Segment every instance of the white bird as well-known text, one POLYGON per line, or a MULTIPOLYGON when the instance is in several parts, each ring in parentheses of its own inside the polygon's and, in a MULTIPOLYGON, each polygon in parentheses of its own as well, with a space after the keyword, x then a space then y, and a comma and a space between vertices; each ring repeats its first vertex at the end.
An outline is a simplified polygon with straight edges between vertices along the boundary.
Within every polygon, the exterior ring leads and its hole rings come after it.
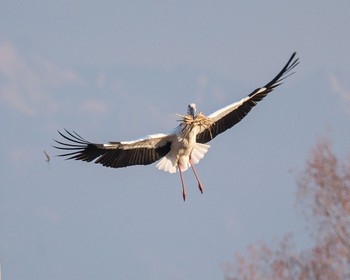
POLYGON ((173 173, 179 170, 182 186, 182 191, 183 199, 186 200, 186 190, 182 172, 191 167, 198 183, 199 189, 203 194, 203 187, 201 182, 194 167, 204 156, 210 146, 206 144, 215 137, 233 126, 242 120, 254 106, 266 96, 270 92, 280 85, 283 80, 293 73, 289 73, 299 62, 294 52, 287 63, 277 75, 277 76, 264 86, 256 89, 246 97, 235 103, 229 105, 205 117, 202 113, 196 114, 196 105, 192 103, 188 105, 187 115, 181 117, 181 123, 171 133, 165 134, 154 134, 134 141, 112 142, 104 144, 98 144, 87 141, 75 132, 72 133, 65 130, 66 135, 58 131, 58 133, 69 142, 55 141, 62 146, 53 146, 56 148, 69 151, 68 153, 58 155, 71 159, 80 160, 89 162, 93 161, 107 167, 117 168, 135 165, 147 165, 159 161, 156 166, 158 169, 173 173))

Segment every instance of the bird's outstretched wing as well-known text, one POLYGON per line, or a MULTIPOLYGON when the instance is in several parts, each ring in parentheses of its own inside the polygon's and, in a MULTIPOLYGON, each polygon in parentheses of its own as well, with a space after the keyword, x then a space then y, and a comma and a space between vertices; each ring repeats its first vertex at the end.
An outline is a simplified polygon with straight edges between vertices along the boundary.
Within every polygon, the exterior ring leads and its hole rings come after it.
POLYGON ((295 72, 290 72, 293 68, 299 64, 298 58, 295 59, 296 53, 294 52, 287 63, 279 73, 268 83, 264 86, 255 90, 245 98, 244 98, 238 102, 229 105, 213 113, 207 117, 212 122, 210 129, 203 129, 197 136, 196 141, 199 143, 207 143, 221 133, 225 131, 233 126, 242 120, 257 103, 263 99, 269 92, 273 91, 276 87, 280 85, 284 79, 293 74, 295 72))
POLYGON ((66 141, 64 142, 55 140, 55 142, 61 146, 54 146, 55 148, 67 151, 67 153, 57 155, 71 159, 80 160, 90 162, 95 160, 95 162, 107 167, 117 168, 130 166, 133 165, 148 165, 158 160, 167 154, 170 150, 171 143, 174 135, 158 134, 147 136, 146 138, 133 141, 123 142, 110 142, 106 144, 101 144, 91 143, 87 141, 75 132, 71 133, 65 129, 65 134, 58 132, 66 141))

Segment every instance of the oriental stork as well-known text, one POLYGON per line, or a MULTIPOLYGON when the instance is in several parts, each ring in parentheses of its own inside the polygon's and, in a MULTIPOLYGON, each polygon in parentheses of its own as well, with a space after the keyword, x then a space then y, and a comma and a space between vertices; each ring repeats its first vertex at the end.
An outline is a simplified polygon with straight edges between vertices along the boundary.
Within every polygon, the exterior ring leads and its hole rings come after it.
POLYGON ((136 165, 147 165, 155 162, 159 160, 156 167, 161 170, 172 173, 179 171, 182 187, 182 194, 184 202, 186 198, 186 190, 182 173, 190 167, 192 169, 197 181, 200 192, 203 193, 203 186, 194 167, 203 157, 208 150, 210 146, 206 144, 217 136, 241 121, 256 104, 260 101, 270 92, 280 85, 285 78, 294 73, 292 70, 299 62, 295 52, 280 72, 268 83, 264 86, 256 89, 246 97, 237 102, 216 111, 206 117, 202 113, 196 114, 196 105, 192 103, 188 105, 187 114, 181 117, 181 122, 171 133, 163 134, 155 134, 133 141, 111 142, 104 144, 91 143, 75 132, 70 132, 65 129, 65 133, 57 132, 64 138, 63 142, 55 140, 58 145, 53 147, 67 151, 59 155, 70 159, 80 160, 89 162, 93 161, 104 166, 114 168, 118 168, 136 165))

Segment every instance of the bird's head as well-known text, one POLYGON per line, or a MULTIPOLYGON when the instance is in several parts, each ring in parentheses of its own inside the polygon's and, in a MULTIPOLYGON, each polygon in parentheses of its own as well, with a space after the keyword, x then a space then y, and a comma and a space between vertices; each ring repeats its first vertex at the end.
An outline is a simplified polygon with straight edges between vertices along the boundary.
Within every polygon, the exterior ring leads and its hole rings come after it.
POLYGON ((188 105, 188 108, 187 113, 193 117, 194 120, 195 118, 196 108, 196 104, 192 103, 188 105))

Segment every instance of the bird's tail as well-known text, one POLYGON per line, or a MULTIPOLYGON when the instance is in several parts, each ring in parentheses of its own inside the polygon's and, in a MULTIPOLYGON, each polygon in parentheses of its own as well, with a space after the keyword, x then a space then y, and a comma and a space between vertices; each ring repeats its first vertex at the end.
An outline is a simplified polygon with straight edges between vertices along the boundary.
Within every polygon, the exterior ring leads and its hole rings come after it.
POLYGON ((156 166, 159 170, 162 170, 166 172, 172 173, 176 173, 177 164, 176 161, 172 155, 171 151, 159 161, 156 166))
POLYGON ((204 156, 207 152, 210 147, 210 145, 200 143, 196 143, 193 150, 192 151, 191 156, 192 162, 193 164, 197 164, 204 156))
MULTIPOLYGON (((174 158, 171 151, 159 161, 156 166, 159 170, 162 170, 166 172, 172 173, 176 173, 177 169, 177 163, 176 158, 174 158)), ((206 144, 198 143, 196 143, 192 151, 191 155, 191 159, 193 164, 197 164, 204 156, 207 152, 210 146, 206 144)), ((187 161, 187 165, 182 167, 182 171, 186 170, 190 167, 190 163, 188 162, 187 161)))

